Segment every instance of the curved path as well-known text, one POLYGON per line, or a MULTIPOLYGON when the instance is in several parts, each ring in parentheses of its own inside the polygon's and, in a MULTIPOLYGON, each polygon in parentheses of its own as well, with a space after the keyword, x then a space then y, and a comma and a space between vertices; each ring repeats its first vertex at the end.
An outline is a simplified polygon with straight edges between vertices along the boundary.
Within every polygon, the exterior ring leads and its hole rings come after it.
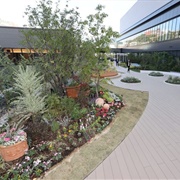
POLYGON ((128 73, 126 68, 117 67, 118 71, 123 73, 121 77, 112 80, 115 86, 149 92, 149 100, 145 110, 139 121, 130 133, 120 145, 90 174, 86 178, 86 180, 102 180, 106 179, 110 180, 115 179, 117 180, 124 179, 180 179, 180 85, 171 85, 164 82, 167 79, 168 75, 161 77, 152 77, 145 73, 140 73, 132 72, 128 73), (142 81, 141 83, 133 84, 127 84, 120 81, 124 76, 131 76, 136 77, 142 81))

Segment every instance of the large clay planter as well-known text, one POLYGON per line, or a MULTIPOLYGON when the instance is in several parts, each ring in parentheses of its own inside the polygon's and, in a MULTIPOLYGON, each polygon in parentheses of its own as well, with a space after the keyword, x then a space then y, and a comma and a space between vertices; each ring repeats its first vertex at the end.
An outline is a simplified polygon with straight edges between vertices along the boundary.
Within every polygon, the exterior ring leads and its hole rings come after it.
POLYGON ((15 160, 23 156, 28 149, 28 146, 27 141, 21 141, 13 145, 5 146, 0 145, 0 154, 2 157, 6 162, 15 160))
POLYGON ((66 87, 66 92, 68 97, 75 98, 77 98, 79 94, 80 89, 80 85, 76 86, 72 86, 66 87))

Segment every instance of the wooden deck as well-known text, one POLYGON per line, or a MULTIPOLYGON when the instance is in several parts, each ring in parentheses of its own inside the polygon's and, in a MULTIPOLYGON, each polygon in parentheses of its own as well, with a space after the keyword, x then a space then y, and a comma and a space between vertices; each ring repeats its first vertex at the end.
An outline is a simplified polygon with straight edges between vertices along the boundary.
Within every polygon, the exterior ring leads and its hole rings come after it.
POLYGON ((146 108, 138 123, 131 132, 119 146, 90 174, 84 180, 101 180, 108 179, 106 180, 136 179, 180 179, 180 85, 171 85, 164 82, 167 79, 168 75, 161 77, 152 77, 145 73, 127 72, 127 69, 121 67, 117 67, 118 71, 124 72, 120 78, 112 79, 114 85, 125 88, 145 91, 149 91, 149 100, 146 108), (133 76, 139 78, 142 82, 139 84, 125 84, 119 80, 126 76, 133 76))

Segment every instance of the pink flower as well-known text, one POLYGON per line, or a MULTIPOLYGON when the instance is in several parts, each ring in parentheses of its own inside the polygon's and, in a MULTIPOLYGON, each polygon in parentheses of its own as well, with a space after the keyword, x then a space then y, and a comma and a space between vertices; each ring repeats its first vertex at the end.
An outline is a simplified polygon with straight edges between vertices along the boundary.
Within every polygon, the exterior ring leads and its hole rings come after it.
POLYGON ((19 138, 18 136, 15 136, 14 139, 16 142, 20 139, 19 138))
POLYGON ((12 132, 16 130, 15 128, 11 128, 10 132, 11 131, 12 132))
POLYGON ((22 131, 18 134, 21 135, 25 135, 25 133, 26 132, 22 131))
POLYGON ((106 117, 107 115, 107 113, 105 113, 104 112, 103 117, 106 117))
POLYGON ((2 134, 1 132, 0 137, 4 137, 6 134, 6 132, 3 133, 2 134))
POLYGON ((6 142, 10 141, 10 138, 4 138, 5 143, 6 142))

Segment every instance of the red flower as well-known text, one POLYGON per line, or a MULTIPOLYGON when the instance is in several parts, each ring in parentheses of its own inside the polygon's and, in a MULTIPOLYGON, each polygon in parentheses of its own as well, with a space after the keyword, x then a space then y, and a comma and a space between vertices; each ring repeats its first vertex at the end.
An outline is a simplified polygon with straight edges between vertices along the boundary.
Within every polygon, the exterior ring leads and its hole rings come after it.
POLYGON ((105 113, 104 112, 103 117, 106 117, 107 115, 107 113, 105 113))

